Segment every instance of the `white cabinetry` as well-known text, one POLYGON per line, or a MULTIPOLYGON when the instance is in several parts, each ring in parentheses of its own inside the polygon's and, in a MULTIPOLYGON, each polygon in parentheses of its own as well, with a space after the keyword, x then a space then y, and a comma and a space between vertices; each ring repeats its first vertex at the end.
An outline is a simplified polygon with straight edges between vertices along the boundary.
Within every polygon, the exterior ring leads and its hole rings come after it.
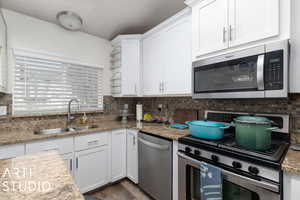
POLYGON ((143 96, 162 96, 167 95, 171 96, 184 95, 189 95, 191 92, 191 16, 189 10, 186 9, 176 15, 143 35, 142 45, 143 47, 143 65, 142 69, 143 91, 143 96))
POLYGON ((62 155, 61 156, 64 161, 67 168, 68 169, 69 169, 71 175, 74 176, 73 169, 74 164, 73 157, 74 156, 73 153, 74 152, 62 155))
POLYGON ((129 96, 140 96, 140 81, 141 51, 141 45, 140 41, 141 35, 121 35, 112 40, 113 50, 111 54, 111 68, 112 72, 111 85, 111 89, 112 95, 116 97, 129 96))
POLYGON ((137 143, 138 135, 138 131, 136 130, 128 129, 127 132, 127 177, 132 181, 137 184, 138 182, 138 141, 137 143))
POLYGON ((116 130, 112 131, 111 137, 111 181, 113 182, 121 179, 125 177, 126 177, 126 129, 119 129, 121 130, 116 130))
POLYGON ((228 19, 227 14, 227 0, 206 0, 194 6, 192 10, 193 47, 192 47, 195 55, 201 55, 212 52, 228 48, 227 35, 226 35, 228 19))
POLYGON ((198 58, 206 54, 252 42, 279 35, 280 16, 279 18, 280 10, 279 8, 280 0, 244 0, 243 1, 237 0, 204 0, 200 1, 193 0, 189 0, 185 2, 192 7, 193 45, 193 59, 198 58))
POLYGON ((6 91, 7 83, 6 85, 7 77, 7 29, 6 24, 3 17, 1 9, 0 10, 0 92, 6 92, 6 91))
POLYGON ((97 133, 86 135, 79 136, 75 137, 75 148, 74 171, 73 169, 76 182, 79 187, 81 192, 84 193, 90 191, 106 184, 110 182, 110 176, 109 178, 110 170, 110 149, 108 136, 109 132, 100 132, 102 133, 97 133))
POLYGON ((25 154, 25 145, 23 144, 17 144, 15 145, 5 145, 0 147, 0 160, 3 159, 7 159, 16 157, 21 156, 25 154))
POLYGON ((98 147, 86 150, 75 152, 75 167, 74 171, 75 177, 76 182, 79 187, 81 192, 84 193, 92 190, 109 183, 109 174, 108 167, 109 157, 108 146, 101 146, 103 147, 98 147))
POLYGON ((300 7, 300 1, 298 0, 293 0, 292 2, 291 11, 292 15, 291 16, 291 38, 290 45, 291 49, 290 51, 291 55, 290 66, 290 92, 293 93, 300 93, 300 81, 299 77, 300 73, 300 11, 299 13, 300 7))
POLYGON ((300 189, 299 191, 300 185, 300 176, 293 174, 288 173, 284 173, 284 200, 298 200, 300 196, 300 189))

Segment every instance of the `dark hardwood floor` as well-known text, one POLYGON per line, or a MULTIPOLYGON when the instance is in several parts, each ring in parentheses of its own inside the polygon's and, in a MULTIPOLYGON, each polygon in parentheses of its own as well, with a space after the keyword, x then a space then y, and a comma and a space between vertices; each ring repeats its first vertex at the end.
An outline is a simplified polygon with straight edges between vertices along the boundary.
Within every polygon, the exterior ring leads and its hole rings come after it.
POLYGON ((152 198, 151 198, 142 191, 133 183, 129 180, 128 179, 124 179, 124 180, 114 184, 106 186, 89 194, 102 200, 152 200, 152 198))

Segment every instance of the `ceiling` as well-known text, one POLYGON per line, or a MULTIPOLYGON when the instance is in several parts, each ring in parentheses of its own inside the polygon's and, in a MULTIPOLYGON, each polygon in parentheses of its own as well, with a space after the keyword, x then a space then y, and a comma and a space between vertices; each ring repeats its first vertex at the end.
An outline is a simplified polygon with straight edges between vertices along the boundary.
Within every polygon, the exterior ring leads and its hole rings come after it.
POLYGON ((124 34, 143 33, 150 29, 182 9, 185 7, 184 0, 0 0, 2 7, 34 17, 51 22, 56 23, 56 15, 59 11, 68 10, 78 13, 84 19, 83 31, 109 40, 119 34, 124 34))

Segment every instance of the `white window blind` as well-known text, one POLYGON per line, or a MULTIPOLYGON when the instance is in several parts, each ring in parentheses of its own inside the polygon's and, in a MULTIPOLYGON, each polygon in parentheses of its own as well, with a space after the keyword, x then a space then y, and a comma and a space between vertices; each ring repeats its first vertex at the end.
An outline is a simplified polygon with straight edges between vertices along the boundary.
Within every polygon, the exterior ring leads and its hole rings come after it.
POLYGON ((67 112, 68 102, 70 99, 77 98, 80 102, 80 111, 88 111, 103 110, 103 100, 102 87, 103 71, 101 68, 93 67, 70 63, 58 61, 54 59, 47 59, 30 56, 19 55, 15 54, 15 77, 13 99, 13 113, 17 114, 50 113, 67 112))

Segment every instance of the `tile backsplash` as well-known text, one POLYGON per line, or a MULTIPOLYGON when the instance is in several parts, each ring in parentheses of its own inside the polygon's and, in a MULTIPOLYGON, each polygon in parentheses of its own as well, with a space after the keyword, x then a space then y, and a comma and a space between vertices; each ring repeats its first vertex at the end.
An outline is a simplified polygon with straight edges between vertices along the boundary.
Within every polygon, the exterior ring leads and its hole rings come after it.
POLYGON ((288 99, 249 99, 245 100, 241 99, 237 100, 194 100, 190 97, 172 97, 140 98, 117 98, 113 99, 114 104, 116 108, 121 108, 123 104, 128 103, 134 103, 130 107, 131 112, 135 113, 135 104, 139 102, 143 104, 143 111, 151 114, 156 117, 160 117, 164 119, 169 119, 171 122, 175 109, 195 109, 199 111, 200 119, 204 114, 205 110, 233 111, 236 112, 264 113, 290 114, 290 130, 296 133, 300 133, 300 94, 291 94, 288 99), (163 108, 161 112, 157 109, 159 104, 163 104, 163 108))
MULTIPOLYGON (((116 116, 120 114, 120 110, 123 109, 124 104, 129 104, 129 113, 135 114, 135 105, 139 103, 143 104, 143 109, 144 113, 151 113, 154 117, 166 120, 172 121, 174 112, 177 109, 194 109, 198 110, 200 118, 204 115, 204 110, 213 110, 258 113, 265 113, 290 114, 290 128, 291 132, 300 134, 300 94, 291 94, 288 99, 262 99, 228 100, 194 100, 190 97, 154 97, 132 98, 114 98, 110 96, 104 96, 104 113, 99 113, 89 114, 90 117, 98 117, 103 115, 103 114, 116 116), (161 112, 157 109, 159 104, 163 105, 161 112)), ((0 95, 0 106, 4 105, 8 106, 8 116, 0 116, 0 123, 18 122, 21 123, 25 121, 40 120, 51 120, 64 118, 67 116, 61 116, 45 115, 37 117, 21 118, 15 118, 11 116, 12 95, 0 95)))

